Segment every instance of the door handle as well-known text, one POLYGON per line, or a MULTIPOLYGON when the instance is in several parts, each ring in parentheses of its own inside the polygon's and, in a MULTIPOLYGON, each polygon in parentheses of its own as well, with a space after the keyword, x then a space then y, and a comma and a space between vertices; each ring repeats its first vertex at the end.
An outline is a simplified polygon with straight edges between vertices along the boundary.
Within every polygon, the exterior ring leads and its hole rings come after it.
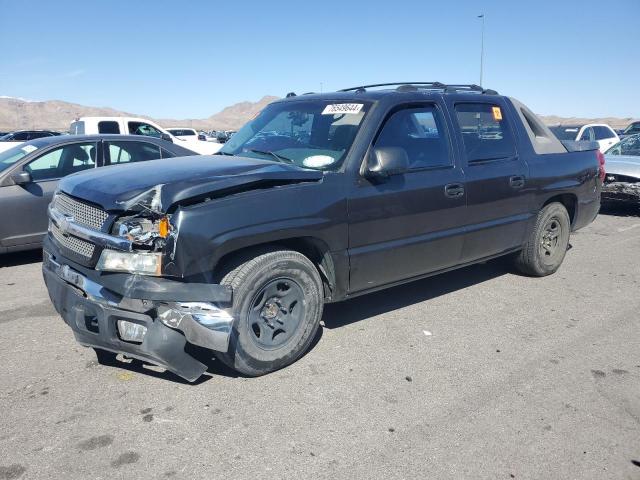
POLYGON ((464 195, 464 188, 463 184, 457 183, 451 183, 453 184, 449 184, 445 185, 445 196, 449 197, 450 198, 456 198, 460 197, 464 195))
POLYGON ((525 178, 522 176, 511 176, 509 180, 509 185, 513 188, 518 189, 523 187, 525 183, 525 178))

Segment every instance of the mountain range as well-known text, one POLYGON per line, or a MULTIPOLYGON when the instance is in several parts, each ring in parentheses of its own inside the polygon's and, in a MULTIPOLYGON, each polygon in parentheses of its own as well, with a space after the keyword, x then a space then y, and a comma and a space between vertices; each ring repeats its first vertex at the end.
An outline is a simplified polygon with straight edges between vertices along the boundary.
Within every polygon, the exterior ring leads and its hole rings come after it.
POLYGON ((197 129, 236 130, 268 104, 279 98, 274 96, 266 96, 256 102, 247 101, 234 104, 207 118, 199 119, 157 119, 149 116, 116 110, 108 107, 93 107, 56 100, 44 101, 33 101, 12 97, 0 96, 0 131, 8 131, 20 129, 48 129, 62 131, 68 130, 70 123, 78 117, 89 116, 132 116, 150 119, 164 127, 178 126, 191 127, 197 129))
MULTIPOLYGON (((0 96, 0 131, 9 131, 19 129, 46 129, 66 131, 73 120, 83 116, 131 116, 147 118, 152 120, 164 127, 178 126, 191 127, 200 130, 236 130, 255 115, 267 105, 280 97, 266 96, 256 102, 246 101, 234 104, 206 118, 198 119, 155 119, 148 116, 120 111, 107 107, 92 107, 57 100, 41 101, 32 101, 12 97, 0 96)), ((624 127, 635 119, 614 117, 592 118, 563 117, 552 115, 547 116, 541 115, 541 119, 548 125, 599 123, 606 123, 617 129, 624 127)))

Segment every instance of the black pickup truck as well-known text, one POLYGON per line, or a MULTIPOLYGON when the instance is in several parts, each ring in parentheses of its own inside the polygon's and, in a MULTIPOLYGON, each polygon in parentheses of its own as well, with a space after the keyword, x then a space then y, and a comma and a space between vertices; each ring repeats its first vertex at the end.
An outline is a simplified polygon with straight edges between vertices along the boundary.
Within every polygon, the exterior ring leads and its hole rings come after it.
POLYGON ((334 302, 507 254, 522 272, 536 277, 551 274, 559 268, 567 251, 570 232, 588 225, 598 214, 604 166, 596 145, 564 145, 519 101, 476 86, 420 83, 364 86, 332 93, 295 95, 271 104, 230 139, 217 155, 177 158, 102 168, 64 178, 49 208, 50 225, 44 248, 43 273, 52 302, 82 345, 93 347, 101 359, 117 353, 161 366, 193 382, 207 369, 202 356, 213 352, 218 359, 247 376, 266 374, 294 362, 307 350, 319 327, 325 302, 334 302))

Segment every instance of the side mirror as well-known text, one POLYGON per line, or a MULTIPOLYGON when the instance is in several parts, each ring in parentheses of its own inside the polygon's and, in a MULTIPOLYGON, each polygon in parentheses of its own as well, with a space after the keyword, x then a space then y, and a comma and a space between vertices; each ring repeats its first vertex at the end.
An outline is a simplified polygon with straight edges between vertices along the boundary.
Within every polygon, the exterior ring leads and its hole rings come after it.
POLYGON ((12 174, 10 178, 11 178, 15 185, 24 185, 32 182, 32 177, 30 173, 26 171, 22 171, 17 173, 12 174))
POLYGON ((169 142, 173 143, 173 139, 172 139, 171 135, 170 135, 166 133, 162 133, 161 135, 161 139, 169 142))
POLYGON ((397 147, 377 147, 371 151, 366 164, 365 176, 377 178, 387 178, 393 175, 398 175, 407 172, 409 168, 409 160, 406 152, 403 148, 397 147))

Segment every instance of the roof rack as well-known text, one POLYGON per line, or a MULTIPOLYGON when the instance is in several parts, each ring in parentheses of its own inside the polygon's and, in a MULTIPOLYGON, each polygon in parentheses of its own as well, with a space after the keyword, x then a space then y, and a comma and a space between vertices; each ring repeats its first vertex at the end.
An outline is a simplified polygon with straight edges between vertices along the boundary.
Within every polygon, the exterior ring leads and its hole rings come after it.
POLYGON ((495 95, 499 94, 495 90, 485 89, 483 87, 473 84, 445 84, 437 81, 435 82, 398 82, 374 84, 348 88, 339 90, 341 92, 346 92, 353 91, 361 93, 366 91, 369 88, 396 86, 396 91, 417 91, 421 89, 428 90, 441 90, 447 93, 453 93, 461 91, 469 91, 484 94, 491 94, 495 95))

